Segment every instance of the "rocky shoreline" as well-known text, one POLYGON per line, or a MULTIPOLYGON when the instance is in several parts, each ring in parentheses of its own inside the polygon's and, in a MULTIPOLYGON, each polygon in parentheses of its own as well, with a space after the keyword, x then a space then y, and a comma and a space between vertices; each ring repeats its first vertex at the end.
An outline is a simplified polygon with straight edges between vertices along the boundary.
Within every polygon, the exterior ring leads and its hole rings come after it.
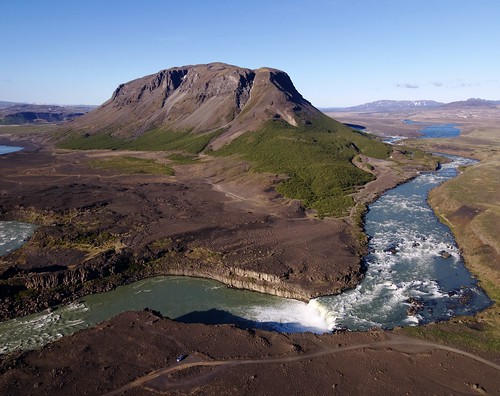
MULTIPOLYGON (((307 301, 317 296, 293 284, 286 283, 286 276, 280 277, 276 275, 256 272, 233 267, 215 269, 208 271, 204 266, 204 262, 188 262, 182 259, 156 260, 153 266, 146 265, 131 270, 130 267, 135 265, 124 264, 130 258, 121 256, 115 256, 99 265, 94 265, 84 268, 60 270, 37 273, 24 271, 15 266, 7 267, 0 275, 0 280, 9 280, 15 279, 16 283, 24 282, 25 289, 21 289, 22 296, 10 295, 3 290, 4 295, 0 304, 0 320, 5 320, 38 312, 48 309, 53 309, 56 305, 70 303, 88 295, 110 291, 121 285, 132 283, 147 278, 158 276, 181 276, 206 278, 218 281, 232 288, 249 290, 298 300, 307 301)), ((336 284, 338 288, 331 287, 327 293, 332 294, 338 294, 345 290, 356 286, 359 282, 362 273, 353 277, 349 274, 337 280, 336 284)), ((15 286, 10 289, 15 291, 15 286)))

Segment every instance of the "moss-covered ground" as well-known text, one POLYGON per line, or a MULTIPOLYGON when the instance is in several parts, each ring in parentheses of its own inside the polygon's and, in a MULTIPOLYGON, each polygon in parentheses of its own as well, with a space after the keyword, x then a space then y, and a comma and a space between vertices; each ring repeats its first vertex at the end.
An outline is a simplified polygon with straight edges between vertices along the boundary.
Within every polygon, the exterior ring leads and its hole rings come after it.
MULTIPOLYGON (((202 152, 216 156, 238 156, 250 163, 253 171, 278 174, 283 180, 276 189, 286 197, 301 200, 306 208, 315 209, 320 217, 330 216, 338 217, 347 215, 354 202, 350 195, 359 187, 375 179, 371 172, 356 167, 352 162, 353 158, 360 153, 374 158, 387 158, 391 151, 390 147, 375 138, 354 130, 323 115, 318 115, 314 121, 296 128, 281 120, 272 120, 267 122, 262 129, 244 134, 221 149, 216 151, 207 150, 210 141, 221 134, 222 130, 203 134, 192 134, 188 131, 176 132, 154 129, 133 140, 126 140, 103 133, 92 135, 81 133, 72 133, 58 144, 60 148, 73 149, 108 149, 156 151, 176 151, 166 157, 178 164, 196 162, 195 154, 202 152)), ((131 159, 95 161, 93 166, 131 169, 133 164, 131 159)), ((143 169, 146 163, 137 161, 138 169, 143 169)))
POLYGON ((181 150, 190 153, 198 153, 204 150, 210 141, 220 133, 220 131, 202 134, 192 134, 187 131, 170 131, 159 128, 147 132, 133 140, 129 140, 113 136, 107 133, 102 133, 90 135, 83 133, 78 133, 74 132, 58 143, 58 148, 84 150, 97 149, 157 151, 181 150))
POLYGON ((354 202, 350 195, 359 187, 375 179, 372 174, 353 165, 352 160, 359 153, 378 158, 387 158, 391 151, 388 146, 365 134, 357 132, 326 117, 326 120, 321 118, 315 123, 297 128, 281 121, 269 121, 261 130, 243 135, 213 154, 219 156, 238 155, 251 163, 253 171, 280 174, 286 179, 278 185, 277 190, 286 197, 301 200, 306 207, 316 210, 319 216, 331 216, 338 217, 347 215, 354 202))

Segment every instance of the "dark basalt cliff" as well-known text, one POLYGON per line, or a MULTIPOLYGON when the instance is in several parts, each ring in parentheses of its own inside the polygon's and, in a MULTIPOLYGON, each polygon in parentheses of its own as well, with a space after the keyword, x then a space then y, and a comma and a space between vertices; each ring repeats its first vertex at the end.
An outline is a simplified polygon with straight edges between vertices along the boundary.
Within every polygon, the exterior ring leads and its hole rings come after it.
POLYGON ((122 84, 115 90, 111 98, 97 109, 76 120, 71 127, 93 134, 105 132, 121 138, 135 138, 155 128, 176 131, 189 131, 193 133, 201 133, 223 129, 226 131, 212 144, 216 146, 228 142, 246 131, 258 129, 266 120, 280 118, 295 126, 307 122, 320 112, 301 96, 286 73, 277 69, 265 68, 252 70, 220 63, 211 64, 179 67, 166 70, 122 84))

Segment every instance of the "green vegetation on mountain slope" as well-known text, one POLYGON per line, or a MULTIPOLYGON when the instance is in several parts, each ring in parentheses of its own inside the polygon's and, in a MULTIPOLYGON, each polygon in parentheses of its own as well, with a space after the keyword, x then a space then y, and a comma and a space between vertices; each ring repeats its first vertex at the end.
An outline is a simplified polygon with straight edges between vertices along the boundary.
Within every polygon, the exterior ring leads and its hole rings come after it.
MULTIPOLYGON (((351 161, 358 153, 377 158, 387 158, 392 150, 386 145, 363 133, 355 131, 319 113, 315 120, 309 124, 298 127, 294 127, 281 120, 269 120, 260 130, 242 135, 221 149, 209 153, 216 156, 238 155, 251 163, 253 171, 281 174, 285 179, 277 188, 280 193, 289 198, 301 200, 306 208, 316 209, 319 216, 333 216, 337 217, 348 215, 354 199, 348 194, 375 178, 372 174, 353 165, 351 161)), ((99 149, 158 150, 179 150, 189 153, 198 153, 204 150, 212 139, 218 136, 222 131, 198 135, 187 132, 176 132, 154 129, 133 140, 127 140, 106 134, 91 135, 74 133, 59 144, 59 148, 76 149, 99 149)))
POLYGON ((95 149, 110 149, 114 150, 118 149, 129 150, 156 151, 181 150, 190 153, 199 153, 207 146, 210 141, 220 133, 220 131, 202 134, 190 134, 189 131, 175 132, 158 128, 147 132, 133 140, 128 140, 121 138, 115 137, 108 133, 103 133, 91 135, 87 134, 72 133, 69 137, 61 141, 58 145, 59 148, 68 149, 86 150, 95 149))
POLYGON ((354 202, 350 195, 357 188, 376 178, 372 174, 356 167, 351 162, 355 155, 359 153, 378 158, 387 158, 391 151, 389 147, 382 143, 326 117, 318 116, 318 120, 309 125, 296 128, 282 121, 273 120, 266 123, 263 129, 243 135, 213 154, 223 156, 236 154, 253 163, 253 170, 259 172, 267 172, 285 175, 286 179, 276 189, 288 198, 300 199, 306 207, 317 210, 319 216, 346 216, 354 202))

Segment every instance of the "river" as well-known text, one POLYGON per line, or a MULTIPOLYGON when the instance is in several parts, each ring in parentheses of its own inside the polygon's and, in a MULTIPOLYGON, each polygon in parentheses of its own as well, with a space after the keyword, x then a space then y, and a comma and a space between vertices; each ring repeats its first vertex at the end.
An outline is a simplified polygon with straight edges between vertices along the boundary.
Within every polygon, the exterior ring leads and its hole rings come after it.
MULTIPOLYGON (((160 311, 163 315, 186 322, 199 321, 207 323, 230 323, 285 332, 311 331, 321 333, 341 328, 358 330, 420 324, 447 319, 457 315, 471 315, 489 306, 491 302, 465 267, 450 230, 438 221, 426 201, 429 190, 455 176, 459 165, 470 164, 470 160, 452 156, 452 161, 435 172, 424 173, 413 180, 391 190, 371 205, 365 219, 365 229, 370 238, 366 277, 357 288, 339 295, 317 298, 307 303, 248 291, 229 289, 217 282, 204 279, 176 277, 158 277, 119 287, 111 292, 92 295, 72 304, 59 307, 51 312, 44 312, 0 323, 0 354, 19 348, 25 349, 34 348, 83 328, 88 327, 126 310, 139 310, 147 307, 160 311)), ((12 238, 12 233, 3 231, 0 235, 0 246, 4 235, 9 235, 11 242, 22 243, 29 235, 25 233, 12 238)), ((4 231, 23 226, 23 223, 2 223, 4 231)))
POLYGON ((448 227, 440 223, 427 203, 428 192, 443 182, 456 176, 458 166, 471 164, 473 161, 460 157, 449 157, 453 161, 443 165, 438 171, 424 173, 414 179, 387 192, 369 207, 365 220, 365 230, 369 238, 369 253, 365 258, 367 269, 366 276, 359 286, 338 296, 323 297, 312 301, 325 319, 329 328, 346 328, 356 330, 366 330, 373 327, 390 328, 397 326, 414 325, 443 320, 460 315, 471 315, 489 306, 491 302, 465 267, 458 248, 448 227))

